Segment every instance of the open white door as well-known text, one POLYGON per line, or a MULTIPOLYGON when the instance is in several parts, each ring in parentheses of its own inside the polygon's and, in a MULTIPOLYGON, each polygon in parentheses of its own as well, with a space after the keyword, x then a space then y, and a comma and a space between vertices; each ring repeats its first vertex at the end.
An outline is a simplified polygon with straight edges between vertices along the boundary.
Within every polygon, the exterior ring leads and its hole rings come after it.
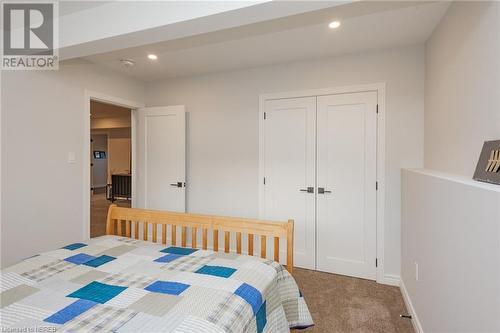
POLYGON ((185 106, 165 106, 144 108, 138 110, 137 143, 137 164, 136 177, 137 187, 136 194, 138 207, 143 208, 182 212, 185 212, 185 106))

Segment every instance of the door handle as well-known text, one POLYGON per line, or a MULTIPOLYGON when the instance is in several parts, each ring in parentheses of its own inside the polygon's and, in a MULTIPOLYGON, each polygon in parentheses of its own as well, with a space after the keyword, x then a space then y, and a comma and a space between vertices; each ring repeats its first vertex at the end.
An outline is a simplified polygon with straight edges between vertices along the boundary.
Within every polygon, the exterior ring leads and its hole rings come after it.
POLYGON ((322 187, 318 187, 318 194, 332 193, 332 191, 328 190, 326 190, 322 187))
POLYGON ((301 192, 314 193, 314 187, 307 187, 307 189, 300 189, 301 192))
POLYGON ((184 185, 183 184, 182 182, 178 182, 174 183, 171 183, 170 186, 172 186, 180 188, 184 185))

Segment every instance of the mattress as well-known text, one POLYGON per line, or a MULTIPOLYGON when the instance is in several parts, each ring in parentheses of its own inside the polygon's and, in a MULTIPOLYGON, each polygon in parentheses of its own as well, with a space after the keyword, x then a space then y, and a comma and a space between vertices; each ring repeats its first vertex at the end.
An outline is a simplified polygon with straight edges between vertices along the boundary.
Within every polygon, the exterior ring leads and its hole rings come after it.
POLYGON ((30 329, 48 332, 213 332, 288 332, 290 328, 304 328, 314 325, 305 301, 293 277, 277 262, 250 256, 171 246, 116 236, 103 236, 81 243, 70 244, 57 250, 45 252, 2 270, 0 283, 1 291, 0 325, 3 330, 16 331, 30 329))

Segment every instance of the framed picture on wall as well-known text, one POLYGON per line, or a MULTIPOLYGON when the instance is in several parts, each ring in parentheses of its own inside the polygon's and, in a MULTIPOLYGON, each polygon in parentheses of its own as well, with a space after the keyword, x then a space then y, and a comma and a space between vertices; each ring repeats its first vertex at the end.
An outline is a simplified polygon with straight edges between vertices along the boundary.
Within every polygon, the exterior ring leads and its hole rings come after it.
POLYGON ((95 151, 93 152, 94 156, 94 159, 106 159, 106 152, 104 151, 95 151))
POLYGON ((500 185, 500 140, 495 140, 493 141, 486 141, 484 142, 480 157, 473 177, 474 180, 490 183, 500 185))

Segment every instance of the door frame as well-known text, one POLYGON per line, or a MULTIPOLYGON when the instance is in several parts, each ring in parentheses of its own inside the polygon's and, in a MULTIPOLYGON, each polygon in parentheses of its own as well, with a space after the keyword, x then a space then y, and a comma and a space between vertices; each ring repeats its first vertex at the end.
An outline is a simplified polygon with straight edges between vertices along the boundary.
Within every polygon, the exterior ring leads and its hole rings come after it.
POLYGON ((385 143, 386 141, 386 82, 380 82, 379 83, 356 85, 325 88, 282 92, 259 94, 259 170, 258 175, 259 211, 259 218, 263 218, 264 214, 264 186, 263 182, 264 176, 264 120, 265 102, 269 100, 319 96, 349 93, 369 92, 373 91, 377 92, 378 109, 377 122, 377 163, 376 170, 378 186, 378 190, 376 194, 376 256, 377 260, 376 275, 376 283, 392 285, 399 285, 399 280, 391 276, 386 276, 384 268, 384 241, 385 219, 385 181, 386 159, 385 143))
POLYGON ((144 103, 128 100, 124 98, 108 95, 103 93, 85 89, 84 94, 85 109, 84 116, 84 129, 83 166, 83 234, 85 239, 90 239, 90 191, 91 185, 90 172, 90 149, 91 129, 90 114, 91 116, 90 104, 91 100, 115 105, 131 109, 131 140, 132 152, 131 156, 132 162, 132 207, 137 206, 135 201, 136 195, 135 190, 136 176, 135 172, 136 166, 136 149, 137 113, 137 109, 145 107, 144 103))

